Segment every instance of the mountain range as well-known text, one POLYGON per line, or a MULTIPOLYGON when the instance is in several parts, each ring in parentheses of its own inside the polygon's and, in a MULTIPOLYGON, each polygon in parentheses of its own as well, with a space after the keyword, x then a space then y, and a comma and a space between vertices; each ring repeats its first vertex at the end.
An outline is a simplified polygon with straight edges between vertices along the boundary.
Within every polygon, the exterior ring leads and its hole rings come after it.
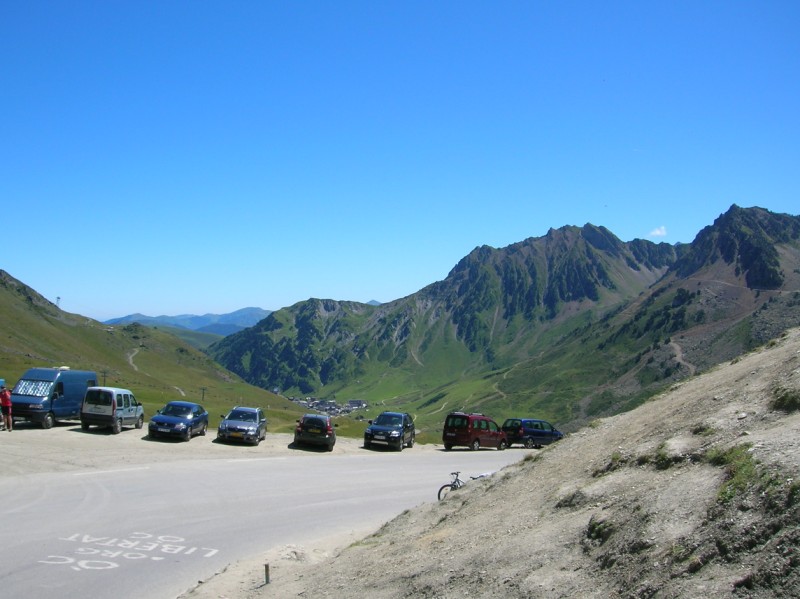
POLYGON ((696 235, 693 243, 672 245, 641 240, 623 242, 602 225, 566 226, 503 248, 478 247, 456 264, 447 277, 407 297, 377 305, 313 298, 272 313, 255 325, 213 343, 207 351, 218 362, 254 385, 296 394, 362 399, 412 411, 423 421, 442 419, 442 412, 457 409, 502 414, 533 414, 575 427, 599 416, 633 407, 669 384, 743 353, 800 323, 800 218, 735 205, 696 235))
POLYGON ((119 325, 137 323, 147 326, 164 326, 221 336, 226 336, 252 326, 269 315, 271 311, 255 307, 247 307, 225 314, 212 314, 198 315, 186 314, 174 316, 161 315, 153 317, 137 313, 104 321, 106 325, 119 325))
POLYGON ((271 423, 294 423, 293 405, 263 390, 280 389, 284 395, 313 395, 340 400, 364 399, 377 409, 402 409, 413 413, 419 429, 435 437, 444 415, 451 410, 483 411, 499 419, 522 414, 549 419, 568 432, 601 416, 633 408, 664 388, 726 360, 733 360, 800 323, 800 218, 757 208, 731 207, 687 244, 672 245, 641 240, 623 242, 602 225, 565 226, 502 248, 478 247, 460 260, 446 277, 405 298, 378 304, 312 298, 274 312, 228 337, 191 331, 184 322, 145 327, 138 323, 109 325, 63 311, 20 281, 0 270, 0 360, 3 378, 11 382, 30 366, 63 365, 97 370, 110 383, 135 389, 150 409, 172 396, 202 397, 217 414, 230 402, 252 397, 272 409, 271 423), (191 343, 182 339, 185 333, 203 335, 215 342, 191 343))

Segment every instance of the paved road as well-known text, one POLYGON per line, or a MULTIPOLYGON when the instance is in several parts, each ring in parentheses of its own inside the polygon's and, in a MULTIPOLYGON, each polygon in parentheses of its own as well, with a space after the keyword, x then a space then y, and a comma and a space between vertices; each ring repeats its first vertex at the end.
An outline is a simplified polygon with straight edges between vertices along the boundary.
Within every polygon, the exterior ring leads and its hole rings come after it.
POLYGON ((404 510, 436 498, 438 487, 449 480, 449 471, 460 470, 467 476, 496 470, 525 456, 526 450, 420 451, 413 449, 398 453, 365 451, 356 454, 165 461, 142 465, 118 465, 111 469, 11 476, 0 479, 0 547, 0 597, 37 599, 70 597, 160 599, 177 596, 228 564, 281 545, 306 543, 316 538, 368 527, 374 529, 404 510))

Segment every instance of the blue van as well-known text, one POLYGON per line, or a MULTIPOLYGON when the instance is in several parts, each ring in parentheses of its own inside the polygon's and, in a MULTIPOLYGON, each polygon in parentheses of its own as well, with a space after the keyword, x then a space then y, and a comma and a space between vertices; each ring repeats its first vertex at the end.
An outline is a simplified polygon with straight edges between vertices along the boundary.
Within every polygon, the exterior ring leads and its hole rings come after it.
POLYGON ((12 391, 12 415, 14 420, 24 420, 40 424, 45 429, 51 428, 57 420, 79 419, 82 404, 87 388, 97 385, 97 374, 92 371, 71 370, 68 366, 57 368, 31 368, 18 380, 12 391))

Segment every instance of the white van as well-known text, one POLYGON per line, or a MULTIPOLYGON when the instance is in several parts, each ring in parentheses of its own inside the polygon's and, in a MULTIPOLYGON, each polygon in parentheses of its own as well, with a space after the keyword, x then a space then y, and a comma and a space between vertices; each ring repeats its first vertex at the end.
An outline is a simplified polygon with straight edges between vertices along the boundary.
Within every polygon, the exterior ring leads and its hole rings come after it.
POLYGON ((138 429, 143 428, 144 418, 143 407, 135 398, 131 390, 113 387, 102 387, 96 386, 87 388, 82 405, 80 417, 82 430, 88 430, 91 425, 110 427, 114 434, 118 434, 124 426, 134 426, 138 429))

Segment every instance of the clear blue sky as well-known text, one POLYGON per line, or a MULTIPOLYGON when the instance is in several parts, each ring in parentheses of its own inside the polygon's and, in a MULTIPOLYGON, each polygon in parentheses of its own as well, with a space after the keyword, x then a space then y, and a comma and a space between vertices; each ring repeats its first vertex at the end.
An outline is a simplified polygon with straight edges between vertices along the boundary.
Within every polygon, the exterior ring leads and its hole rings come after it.
POLYGON ((0 4, 0 193, 4 239, 0 267, 67 310, 102 320, 137 312, 153 315, 224 313, 248 306, 277 309, 311 297, 361 301, 398 299, 442 278, 477 245, 503 247, 565 225, 602 224, 624 241, 638 238, 686 243, 734 203, 797 215, 800 210, 800 2, 482 1, 157 1, 3 0, 0 4))

